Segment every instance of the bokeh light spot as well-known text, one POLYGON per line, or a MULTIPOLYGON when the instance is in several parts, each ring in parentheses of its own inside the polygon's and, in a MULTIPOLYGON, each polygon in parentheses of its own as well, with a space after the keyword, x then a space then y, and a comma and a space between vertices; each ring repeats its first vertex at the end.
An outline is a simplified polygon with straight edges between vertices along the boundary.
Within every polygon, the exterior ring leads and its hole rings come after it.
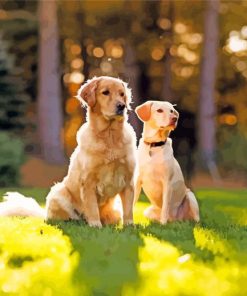
POLYGON ((100 47, 95 47, 93 50, 93 55, 98 58, 102 58, 104 55, 104 50, 100 47))
POLYGON ((243 38, 247 38, 247 26, 243 26, 241 30, 241 34, 243 38))
POLYGON ((156 61, 158 61, 162 59, 165 53, 165 51, 164 47, 157 47, 153 49, 151 53, 151 57, 156 61))
POLYGON ((123 54, 123 48, 119 45, 114 45, 111 50, 111 56, 114 58, 121 58, 123 54))
POLYGON ((71 66, 71 67, 75 69, 79 69, 82 68, 84 63, 82 59, 78 58, 77 58, 73 60, 72 59, 71 66))
POLYGON ((165 18, 161 18, 159 19, 158 19, 157 23, 159 27, 163 29, 163 30, 167 30, 171 28, 171 21, 169 19, 165 18))
POLYGON ((187 29, 185 24, 181 23, 176 23, 174 27, 175 32, 179 34, 182 34, 186 32, 186 28, 187 29))
POLYGON ((79 72, 72 72, 70 75, 70 82, 77 84, 81 84, 84 80, 85 78, 83 74, 79 72))
POLYGON ((237 123, 237 119, 236 115, 232 114, 222 114, 219 118, 219 122, 222 124, 231 125, 235 125, 237 123))
POLYGON ((228 46, 227 46, 230 52, 239 52, 247 50, 247 40, 245 40, 241 39, 239 35, 230 35, 230 38, 228 40, 228 46))
POLYGON ((75 55, 79 55, 81 52, 81 47, 77 44, 73 44, 71 47, 71 53, 75 55))

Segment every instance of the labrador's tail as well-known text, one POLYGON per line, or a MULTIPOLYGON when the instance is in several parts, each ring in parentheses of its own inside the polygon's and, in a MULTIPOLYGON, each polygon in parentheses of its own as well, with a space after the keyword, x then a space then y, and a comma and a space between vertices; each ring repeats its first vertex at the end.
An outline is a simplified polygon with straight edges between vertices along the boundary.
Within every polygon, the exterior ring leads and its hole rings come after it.
POLYGON ((194 194, 190 189, 187 189, 186 195, 187 197, 187 199, 189 203, 190 213, 193 219, 197 222, 199 222, 200 218, 199 209, 198 203, 194 194))
POLYGON ((17 192, 7 192, 4 197, 4 201, 0 203, 0 216, 14 216, 31 217, 35 217, 46 218, 46 210, 41 207, 34 199, 30 197, 26 197, 23 195, 17 192))

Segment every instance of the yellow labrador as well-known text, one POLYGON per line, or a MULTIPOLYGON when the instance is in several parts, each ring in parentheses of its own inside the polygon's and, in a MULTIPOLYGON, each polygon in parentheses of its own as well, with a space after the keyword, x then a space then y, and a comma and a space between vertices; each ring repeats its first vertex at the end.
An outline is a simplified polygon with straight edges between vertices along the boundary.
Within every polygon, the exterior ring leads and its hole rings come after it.
POLYGON ((189 219, 199 221, 199 210, 197 201, 193 193, 185 185, 183 175, 179 165, 173 154, 172 141, 169 137, 170 132, 175 129, 178 121, 179 113, 175 110, 173 105, 168 102, 154 101, 149 101, 137 107, 135 111, 138 116, 144 123, 144 128, 142 138, 139 145, 138 152, 138 176, 136 184, 135 203, 138 199, 142 187, 152 205, 144 211, 144 215, 148 218, 159 222, 165 225, 168 221, 183 220, 189 219))
POLYGON ((133 210, 134 190, 133 177, 135 166, 135 149, 136 141, 135 134, 131 126, 127 122, 127 117, 126 110, 129 105, 131 98, 131 91, 122 80, 103 76, 91 79, 84 84, 80 89, 78 95, 78 99, 83 103, 87 105, 87 121, 79 130, 77 134, 77 139, 78 145, 73 153, 71 157, 67 176, 63 180, 52 187, 47 197, 46 207, 46 211, 39 211, 39 206, 33 202, 33 199, 26 198, 17 193, 8 193, 6 202, 2 203, 0 207, 0 215, 8 215, 9 212, 13 215, 43 216, 48 219, 60 219, 64 220, 85 218, 89 225, 101 227, 104 224, 113 224, 118 223, 121 218, 121 212, 115 207, 114 203, 117 195, 119 194, 122 202, 123 218, 124 225, 133 223, 133 210), (18 202, 19 207, 15 208, 18 202))

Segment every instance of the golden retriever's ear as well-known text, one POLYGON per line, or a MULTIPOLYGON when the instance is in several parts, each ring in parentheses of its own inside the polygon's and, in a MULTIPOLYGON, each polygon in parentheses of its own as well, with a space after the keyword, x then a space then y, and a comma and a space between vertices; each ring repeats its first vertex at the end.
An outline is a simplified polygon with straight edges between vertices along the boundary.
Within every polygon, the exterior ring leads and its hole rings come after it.
POLYGON ((148 121, 150 119, 151 115, 151 110, 152 102, 149 101, 145 102, 145 103, 141 105, 136 107, 135 111, 138 117, 143 121, 148 121))
POLYGON ((81 86, 76 97, 84 104, 86 103, 89 107, 93 107, 96 103, 96 91, 98 83, 100 79, 96 77, 95 77, 90 80, 89 80, 81 86))

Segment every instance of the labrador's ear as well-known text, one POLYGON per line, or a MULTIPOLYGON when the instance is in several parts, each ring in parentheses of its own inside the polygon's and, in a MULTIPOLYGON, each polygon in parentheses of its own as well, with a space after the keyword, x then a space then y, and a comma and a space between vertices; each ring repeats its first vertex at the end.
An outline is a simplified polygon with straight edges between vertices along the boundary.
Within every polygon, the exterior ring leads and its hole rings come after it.
POLYGON ((89 80, 81 86, 76 97, 84 104, 88 105, 89 107, 93 107, 96 103, 96 92, 98 84, 98 83, 100 79, 99 77, 95 77, 90 80, 89 80))
POLYGON ((151 115, 151 111, 152 103, 151 101, 149 101, 145 102, 145 103, 141 105, 136 107, 135 111, 138 117, 143 121, 148 121, 150 119, 151 115))
POLYGON ((175 114, 179 119, 179 115, 180 116, 178 111, 175 109, 175 114))
MULTIPOLYGON (((174 108, 174 112, 177 117, 179 117, 179 112, 174 108)), ((176 107, 177 105, 178 104, 173 104, 172 103, 173 107, 176 107)))

